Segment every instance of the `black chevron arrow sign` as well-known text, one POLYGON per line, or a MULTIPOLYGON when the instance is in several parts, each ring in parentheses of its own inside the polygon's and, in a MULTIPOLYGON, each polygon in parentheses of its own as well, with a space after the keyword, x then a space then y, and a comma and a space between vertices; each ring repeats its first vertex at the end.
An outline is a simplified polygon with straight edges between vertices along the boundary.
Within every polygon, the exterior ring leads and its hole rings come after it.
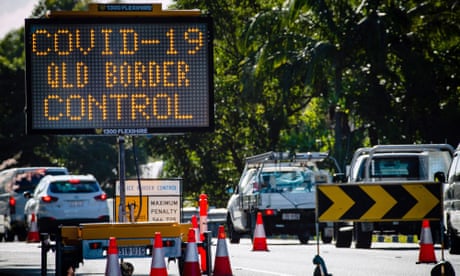
POLYGON ((364 183, 322 184, 317 186, 317 203, 318 221, 411 221, 427 219, 434 220, 440 220, 442 216, 441 197, 442 185, 434 182, 421 182, 419 183, 387 183, 383 184, 369 183, 364 183))

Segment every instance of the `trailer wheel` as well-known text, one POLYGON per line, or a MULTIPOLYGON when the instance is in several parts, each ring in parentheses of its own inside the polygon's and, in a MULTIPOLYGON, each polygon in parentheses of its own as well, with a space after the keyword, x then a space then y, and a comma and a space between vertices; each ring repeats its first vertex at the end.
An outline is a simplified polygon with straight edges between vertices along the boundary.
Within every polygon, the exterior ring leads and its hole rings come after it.
POLYGON ((74 263, 73 262, 72 258, 69 258, 63 257, 62 261, 62 265, 60 269, 60 274, 58 275, 73 275, 75 272, 75 268, 72 263, 74 263))

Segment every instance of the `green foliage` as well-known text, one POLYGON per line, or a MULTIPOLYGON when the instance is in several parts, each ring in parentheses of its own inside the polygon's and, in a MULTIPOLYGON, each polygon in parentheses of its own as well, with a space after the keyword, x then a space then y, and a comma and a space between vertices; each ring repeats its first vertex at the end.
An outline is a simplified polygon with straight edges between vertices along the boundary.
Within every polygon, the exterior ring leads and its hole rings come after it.
MULTIPOLYGON (((133 137, 126 139, 126 165, 128 178, 136 175, 135 165, 158 159, 166 161, 166 176, 183 178, 185 198, 195 201, 202 192, 208 194, 209 204, 224 207, 228 196, 225 190, 238 182, 245 157, 271 150, 288 151, 329 151, 344 167, 356 148, 381 143, 447 142, 456 146, 460 133, 455 126, 460 115, 459 60, 459 11, 455 0, 439 1, 355 1, 309 0, 267 1, 177 0, 176 9, 200 9, 211 16, 214 22, 214 67, 215 131, 208 133, 187 133, 182 135, 133 137)), ((25 135, 24 104, 24 72, 23 29, 11 33, 0 42, 0 126, 4 131, 0 134, 1 160, 16 156, 20 164, 48 164, 65 165, 73 172, 93 174, 111 190, 118 175, 118 146, 114 137, 62 137, 25 135)), ((41 16, 48 10, 85 10, 88 1, 59 0, 40 0, 32 15, 41 16)))

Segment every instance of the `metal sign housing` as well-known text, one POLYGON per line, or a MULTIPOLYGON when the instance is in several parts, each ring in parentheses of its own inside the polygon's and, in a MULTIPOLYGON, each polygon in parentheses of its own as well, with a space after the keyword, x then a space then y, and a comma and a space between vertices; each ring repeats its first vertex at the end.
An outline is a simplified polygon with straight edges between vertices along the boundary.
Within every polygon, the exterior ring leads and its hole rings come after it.
POLYGON ((45 19, 25 19, 26 70, 26 100, 27 132, 31 134, 84 134, 107 135, 139 135, 151 133, 174 133, 192 131, 210 131, 214 129, 213 92, 213 34, 211 17, 202 16, 122 17, 88 17, 80 18, 76 16, 67 18, 60 17, 45 19))

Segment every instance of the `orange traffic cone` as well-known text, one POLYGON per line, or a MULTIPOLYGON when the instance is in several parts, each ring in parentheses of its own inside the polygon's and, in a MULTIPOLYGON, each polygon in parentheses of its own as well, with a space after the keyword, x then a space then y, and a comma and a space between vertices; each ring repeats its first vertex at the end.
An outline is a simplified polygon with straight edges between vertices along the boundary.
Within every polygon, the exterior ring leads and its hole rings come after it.
POLYGON ((226 243, 226 238, 224 226, 220 225, 218 231, 218 238, 216 251, 216 255, 215 259, 213 276, 232 276, 233 274, 231 269, 230 264, 229 256, 226 243))
POLYGON ((183 272, 183 276, 190 276, 201 275, 201 272, 199 263, 198 252, 195 235, 195 232, 193 228, 190 228, 188 235, 188 241, 186 247, 185 258, 183 272))
POLYGON ((27 242, 29 243, 40 242, 40 240, 36 219, 35 213, 32 213, 31 218, 31 222, 29 231, 27 237, 27 242))
POLYGON ((421 236, 420 241, 419 262, 418 260, 417 264, 424 263, 437 263, 435 255, 434 247, 430 226, 430 224, 428 220, 423 220, 422 225, 421 236))
POLYGON ((262 215, 259 211, 257 217, 256 224, 254 232, 253 241, 253 251, 268 251, 267 243, 263 224, 262 215))
POLYGON ((152 253, 152 260, 151 265, 150 276, 164 276, 168 275, 166 267, 162 245, 162 240, 160 232, 156 232, 155 235, 154 245, 152 253))
POLYGON ((121 270, 120 265, 118 261, 118 250, 117 246, 116 239, 115 237, 110 237, 109 240, 109 246, 107 252, 107 260, 105 274, 107 276, 121 276, 121 270))

